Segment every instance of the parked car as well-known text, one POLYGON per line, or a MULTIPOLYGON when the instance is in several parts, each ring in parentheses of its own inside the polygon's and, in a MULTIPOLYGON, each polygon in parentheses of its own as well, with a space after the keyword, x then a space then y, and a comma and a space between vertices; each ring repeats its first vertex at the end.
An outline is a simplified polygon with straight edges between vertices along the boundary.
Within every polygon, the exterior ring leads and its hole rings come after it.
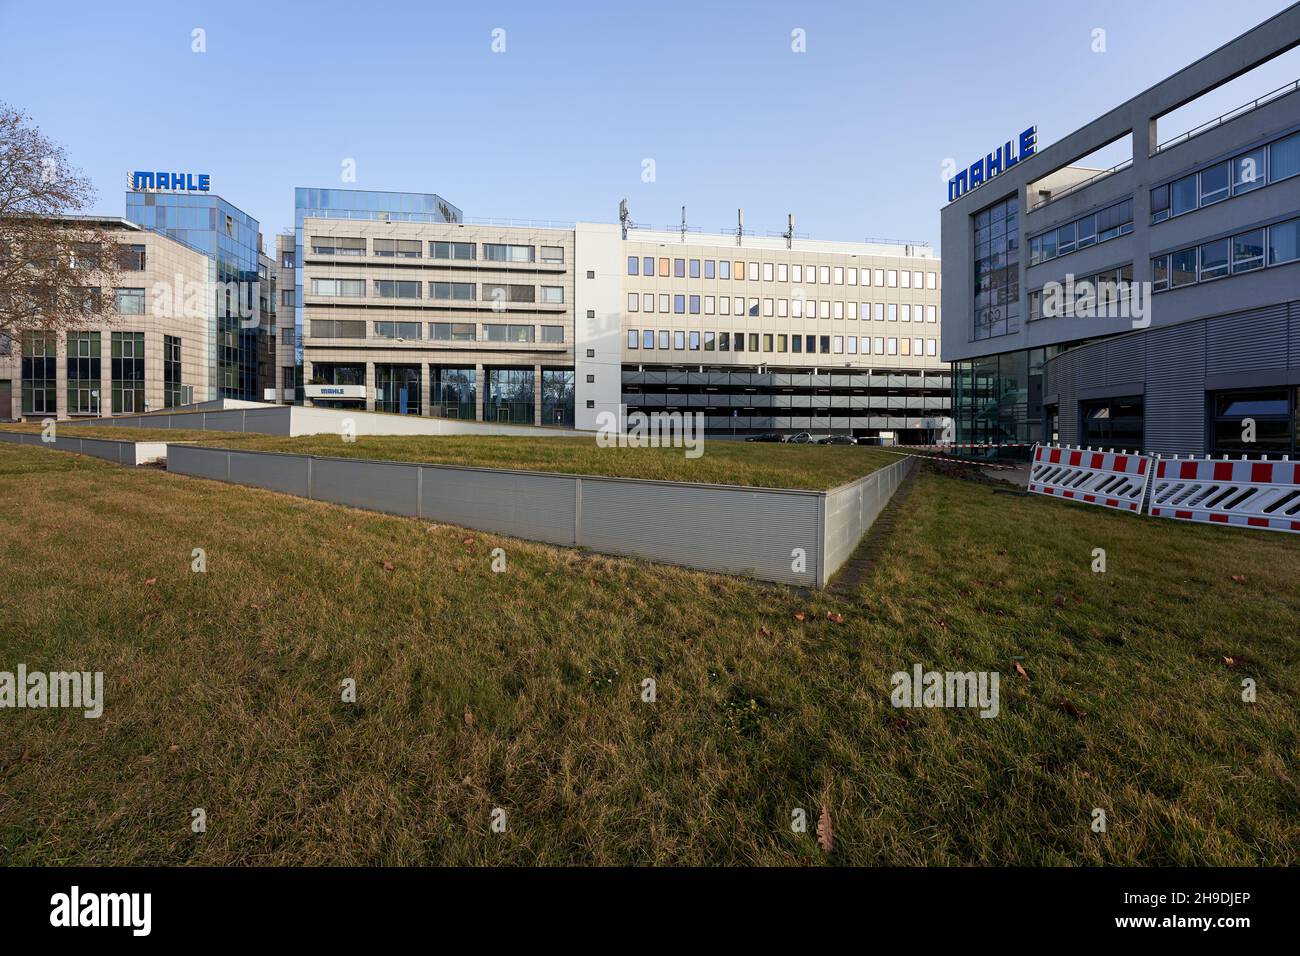
POLYGON ((784 437, 778 433, 770 432, 746 437, 745 442, 752 442, 780 443, 785 441, 784 437))
POLYGON ((857 439, 851 436, 843 435, 825 436, 817 442, 820 444, 833 445, 855 445, 858 443, 857 439))
POLYGON ((802 444, 811 444, 815 441, 812 435, 807 432, 801 432, 790 436, 785 440, 789 443, 802 444))

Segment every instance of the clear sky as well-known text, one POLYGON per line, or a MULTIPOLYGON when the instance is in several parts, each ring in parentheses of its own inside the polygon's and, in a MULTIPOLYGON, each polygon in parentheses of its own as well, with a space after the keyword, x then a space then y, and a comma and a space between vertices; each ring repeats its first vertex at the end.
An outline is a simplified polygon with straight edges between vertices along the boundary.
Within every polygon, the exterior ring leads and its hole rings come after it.
MULTIPOLYGON (((214 190, 258 219, 267 239, 292 222, 293 186, 340 186, 344 160, 356 160, 356 188, 439 193, 471 216, 614 222, 619 198, 627 197, 634 221, 662 227, 677 223, 684 203, 691 224, 711 231, 734 225, 735 209, 744 206, 747 230, 780 231, 793 210, 799 232, 823 239, 857 240, 871 236, 938 241, 944 159, 965 165, 1033 123, 1047 145, 1286 7, 1280 0, 1131 0, 963 2, 767 2, 763 0, 619 2, 282 2, 44 2, 0 0, 0 97, 26 111, 91 176, 99 191, 98 211, 122 214, 127 173, 134 168, 210 172, 214 190), (194 28, 205 30, 206 53, 192 52, 194 28), (805 31, 806 53, 791 50, 796 28, 805 31), (494 53, 492 33, 504 29, 505 51, 494 53), (1105 30, 1105 52, 1093 52, 1097 28, 1105 30), (642 181, 646 159, 654 160, 654 182, 642 181)), ((1300 76, 1279 63, 1273 84, 1206 105, 1208 117, 1300 76)))

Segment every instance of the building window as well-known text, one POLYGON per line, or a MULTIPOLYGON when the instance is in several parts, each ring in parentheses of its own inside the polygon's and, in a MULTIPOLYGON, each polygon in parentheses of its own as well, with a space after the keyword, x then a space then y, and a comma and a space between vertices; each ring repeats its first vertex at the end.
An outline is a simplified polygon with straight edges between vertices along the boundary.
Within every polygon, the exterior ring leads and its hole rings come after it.
POLYGON ((563 344, 565 340, 564 331, 564 327, 555 325, 543 325, 541 328, 541 340, 543 344, 563 344))
POLYGON ((691 259, 689 262, 689 272, 690 278, 696 279, 700 278, 700 259, 691 259))
POLYGON ((700 314, 701 298, 699 295, 689 295, 689 313, 696 315, 700 314))
POLYGON ((121 271, 144 271, 146 262, 146 248, 142 243, 118 246, 118 255, 121 271))
POLYGON ((643 334, 643 348, 653 350, 655 346, 655 334, 653 330, 646 329, 643 334))
MULTIPOLYGON (((542 369, 542 425, 573 427, 575 422, 574 411, 575 403, 574 370, 570 368, 542 369)), ((590 383, 594 381, 594 376, 589 375, 586 380, 590 383)))
POLYGON ((535 341, 535 328, 531 325, 502 325, 490 324, 485 326, 487 341, 491 342, 526 343, 531 343, 535 341))
POLYGON ((716 279, 716 265, 715 260, 704 260, 704 278, 709 279, 716 279))
POLYGON ((534 424, 534 377, 532 368, 490 368, 486 370, 487 376, 487 393, 484 404, 484 419, 490 421, 504 421, 528 424, 534 424))
POLYGON ((535 262, 535 248, 530 245, 492 244, 484 243, 483 247, 485 260, 489 261, 512 262, 535 262))
POLYGON ((295 298, 295 290, 291 289, 282 289, 280 297, 280 305, 291 308, 296 305, 295 298))
POLYGON ((974 339, 982 340, 1019 331, 1019 286, 1018 269, 1019 253, 1018 205, 1015 196, 981 210, 974 217, 975 249, 974 272, 974 339))
POLYGON ((392 239, 383 239, 375 238, 372 243, 373 256, 380 257, 409 258, 420 258, 422 254, 422 244, 420 240, 392 239))
MULTIPOLYGON (((67 338, 66 370, 67 374, 67 411, 69 415, 88 414, 99 415, 101 411, 101 332, 69 332, 67 338)), ((24 370, 24 385, 26 382, 26 370, 24 370)))
POLYGON ((676 314, 685 314, 685 295, 673 295, 673 312, 676 314))
POLYGON ((431 258, 439 260, 475 260, 475 244, 471 242, 448 242, 434 241, 429 243, 431 258))
POLYGON ((550 304, 563 304, 565 300, 564 297, 564 288, 561 286, 541 286, 542 302, 550 304))
POLYGON ((22 384, 22 414, 27 415, 57 415, 57 380, 56 361, 57 339, 53 333, 35 332, 23 333, 21 366, 22 384))
POLYGON ((627 348, 634 350, 639 348, 639 332, 635 329, 629 329, 627 333, 627 348))
POLYGON ((633 313, 639 311, 639 306, 640 298, 638 293, 628 293, 627 298, 627 311, 633 313))
POLYGON ((374 280, 375 294, 381 298, 392 298, 415 299, 421 298, 421 282, 413 280, 374 280))
POLYGON ((1300 253, 1300 218, 1271 226, 1268 230, 1269 246, 1269 265, 1273 265, 1295 261, 1300 253))
POLYGON ((311 319, 310 332, 312 338, 342 338, 365 339, 367 332, 367 322, 359 320, 331 320, 311 319))
POLYGON ((376 410, 388 413, 421 415, 422 384, 421 365, 414 365, 375 363, 375 402, 376 410))
POLYGON ((163 374, 164 388, 163 403, 166 408, 178 407, 185 404, 184 398, 182 354, 182 341, 180 337, 163 335, 163 374))
POLYGON ((435 300, 473 300, 475 296, 475 284, 462 282, 430 282, 430 289, 431 297, 435 300))
POLYGON ((728 260, 720 260, 718 264, 719 274, 719 279, 724 280, 729 280, 731 277, 730 271, 731 267, 731 262, 728 260))
POLYGON ((565 260, 564 253, 564 248, 561 246, 540 246, 541 261, 546 264, 563 264, 565 260))
POLYGON ((144 333, 112 332, 111 341, 112 410, 114 414, 144 412, 145 408, 144 397, 145 380, 144 357, 144 333))
POLYGON ((675 258, 673 264, 673 271, 674 277, 681 278, 685 277, 685 259, 681 258, 675 258))
POLYGON ((1140 451, 1144 440, 1144 408, 1142 395, 1079 403, 1081 421, 1080 444, 1090 447, 1110 449, 1140 451))
POLYGON ((375 321, 374 326, 375 338, 386 339, 420 340, 421 336, 421 323, 406 321, 375 321))
POLYGON ((114 290, 115 311, 119 314, 126 315, 143 315, 145 310, 145 290, 141 288, 119 288, 114 290))
POLYGON ((639 275, 639 257, 635 256, 628 256, 627 261, 627 275, 631 276, 635 276, 639 275))
POLYGON ((1300 448, 1300 434, 1297 430, 1297 396, 1300 390, 1290 387, 1239 390, 1211 393, 1208 397, 1211 413, 1213 454, 1254 457, 1265 456, 1294 456, 1300 448))
POLYGON ((481 290, 481 300, 497 303, 530 303, 535 301, 536 289, 533 285, 484 283, 481 290))
POLYGON ((436 341, 474 341, 476 336, 476 325, 472 323, 435 322, 430 324, 431 338, 436 341))
POLYGON ((433 366, 431 370, 432 382, 431 411, 434 416, 441 417, 474 420, 476 413, 476 371, 474 367, 433 366))
MULTIPOLYGON (((312 236, 312 253, 316 255, 337 256, 366 256, 366 240, 362 237, 344 237, 312 236)), ((295 264, 291 261, 285 264, 291 266, 295 264)))
POLYGON ((361 279, 340 279, 312 278, 311 283, 311 291, 313 295, 344 297, 365 297, 365 281, 361 279))

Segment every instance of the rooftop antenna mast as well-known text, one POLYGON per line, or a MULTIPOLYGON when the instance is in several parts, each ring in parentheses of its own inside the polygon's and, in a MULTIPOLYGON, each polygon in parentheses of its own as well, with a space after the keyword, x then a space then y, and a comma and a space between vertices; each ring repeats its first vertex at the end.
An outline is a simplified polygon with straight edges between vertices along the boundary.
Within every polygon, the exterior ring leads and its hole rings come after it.
POLYGON ((743 208, 738 208, 738 214, 737 241, 737 245, 741 247, 744 229, 744 225, 743 208))
POLYGON ((792 249, 792 241, 794 234, 795 218, 792 212, 788 216, 788 221, 787 230, 784 236, 786 240, 787 249, 792 249))
POLYGON ((681 208, 681 219, 680 228, 681 240, 684 244, 686 240, 687 230, 686 207, 684 204, 681 208))
POLYGON ((621 227, 622 239, 626 240, 631 223, 627 201, 625 198, 620 201, 619 208, 619 219, 621 227))

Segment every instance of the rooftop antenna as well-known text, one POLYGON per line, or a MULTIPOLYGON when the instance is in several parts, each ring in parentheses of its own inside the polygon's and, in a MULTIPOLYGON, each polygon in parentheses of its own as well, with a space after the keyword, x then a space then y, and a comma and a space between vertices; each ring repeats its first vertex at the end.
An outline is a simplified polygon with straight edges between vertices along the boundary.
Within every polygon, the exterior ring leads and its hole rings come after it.
POLYGON ((681 208, 681 221, 680 225, 681 239, 682 243, 686 241, 687 228, 686 207, 684 204, 681 208))
POLYGON ((784 235, 788 249, 792 248, 792 241, 794 233, 795 218, 792 212, 788 216, 787 232, 784 235))
POLYGON ((631 223, 627 201, 625 198, 620 201, 619 208, 619 218, 622 234, 622 239, 626 240, 629 228, 631 223))
POLYGON ((738 208, 737 247, 742 245, 744 219, 743 214, 743 208, 738 208))

